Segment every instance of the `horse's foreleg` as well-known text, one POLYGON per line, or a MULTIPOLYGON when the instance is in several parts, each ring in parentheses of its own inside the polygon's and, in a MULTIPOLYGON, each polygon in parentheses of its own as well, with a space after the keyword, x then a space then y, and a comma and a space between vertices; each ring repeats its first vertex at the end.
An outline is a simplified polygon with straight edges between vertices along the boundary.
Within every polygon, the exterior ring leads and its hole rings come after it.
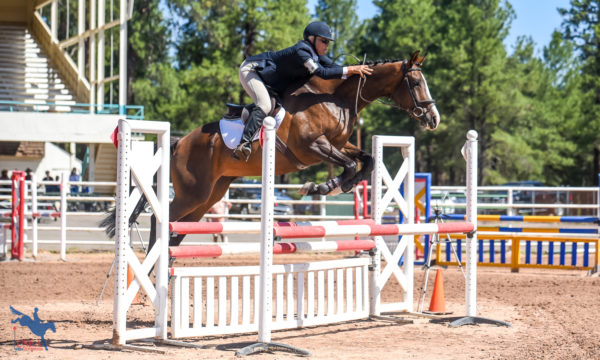
POLYGON ((352 189, 352 179, 356 176, 357 164, 354 160, 343 153, 332 145, 324 135, 320 137, 309 146, 309 150, 321 160, 328 163, 343 167, 344 171, 341 175, 324 183, 316 184, 308 181, 298 193, 309 195, 330 195, 338 193, 341 191, 347 192, 352 189))

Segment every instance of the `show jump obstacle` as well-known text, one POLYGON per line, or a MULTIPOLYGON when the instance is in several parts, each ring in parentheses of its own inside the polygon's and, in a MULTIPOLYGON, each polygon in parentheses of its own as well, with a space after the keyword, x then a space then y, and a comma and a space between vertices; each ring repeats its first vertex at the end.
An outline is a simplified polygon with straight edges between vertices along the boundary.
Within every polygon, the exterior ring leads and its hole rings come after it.
POLYGON ((61 218, 61 225, 60 229, 61 233, 60 252, 61 260, 66 260, 66 192, 65 177, 63 176, 61 187, 61 208, 60 212, 52 211, 37 211, 37 197, 36 184, 35 180, 25 181, 25 172, 14 170, 11 176, 11 210, 0 210, 0 218, 10 218, 10 223, 0 223, 0 259, 6 258, 6 247, 8 238, 7 231, 11 231, 11 260, 24 261, 24 244, 27 239, 25 231, 28 220, 31 220, 32 240, 32 254, 34 258, 37 257, 38 249, 38 229, 37 227, 39 218, 61 218), (27 200, 30 200, 30 208, 28 206, 27 200), (27 196, 29 186, 31 190, 27 196))
POLYGON ((384 312, 413 311, 413 289, 414 235, 436 233, 467 233, 467 257, 466 312, 468 317, 476 316, 476 203, 477 133, 471 130, 463 151, 467 164, 467 222, 447 224, 414 224, 414 137, 373 136, 373 151, 375 166, 372 178, 372 199, 373 219, 344 222, 313 222, 306 226, 289 223, 273 223, 275 138, 274 119, 267 117, 265 121, 265 141, 263 145, 262 218, 260 228, 257 223, 169 223, 168 203, 169 169, 169 123, 163 122, 120 120, 118 130, 118 157, 116 249, 116 262, 113 345, 123 347, 131 340, 151 338, 167 343, 168 275, 172 281, 171 308, 171 329, 173 338, 258 331, 258 343, 239 351, 240 356, 266 350, 289 350, 306 355, 306 351, 271 342, 271 330, 324 324, 376 316, 384 312), (142 193, 148 198, 157 222, 157 242, 141 264, 130 246, 129 218, 142 193), (180 234, 197 233, 253 233, 262 235, 260 244, 230 244, 168 248, 169 230, 180 234), (192 268, 169 267, 169 257, 196 257, 255 252, 261 252, 260 266, 192 268), (273 265, 273 254, 320 250, 369 250, 370 258, 357 258, 297 264, 273 265), (154 327, 129 329, 126 324, 128 309, 141 286, 147 294, 155 307, 154 327), (131 132, 157 135, 158 144, 152 158, 136 161, 137 155, 132 150, 131 132), (400 147, 404 160, 393 179, 383 163, 383 147, 400 147), (273 241, 275 235, 280 238, 336 237, 370 236, 372 240, 282 243, 273 241), (382 304, 381 291, 393 274, 403 290, 402 301, 382 304), (405 224, 381 225, 384 210, 394 200, 404 215, 405 224), (383 235, 403 235, 393 252, 386 245, 383 235), (135 275, 134 281, 127 288, 127 269, 130 265, 135 275), (154 266, 156 276, 154 285, 148 275, 154 266), (157 184, 156 194, 152 187, 155 172, 157 184), (386 265, 382 268, 382 256, 386 265), (404 194, 399 191, 403 184, 404 194))

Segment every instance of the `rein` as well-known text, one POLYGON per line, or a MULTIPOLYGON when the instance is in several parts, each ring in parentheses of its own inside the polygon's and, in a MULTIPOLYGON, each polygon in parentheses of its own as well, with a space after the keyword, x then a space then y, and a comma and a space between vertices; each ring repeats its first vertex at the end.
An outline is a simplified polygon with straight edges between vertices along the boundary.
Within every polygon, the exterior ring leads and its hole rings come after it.
MULTIPOLYGON (((414 89, 407 76, 408 73, 414 71, 421 71, 420 64, 416 62, 417 67, 406 69, 406 61, 402 61, 402 65, 403 81, 405 81, 409 90, 409 93, 413 102, 413 108, 405 108, 392 102, 385 102, 379 99, 370 100, 363 98, 362 91, 366 84, 367 78, 360 77, 357 90, 357 94, 355 102, 355 115, 358 116, 358 112, 357 110, 359 97, 362 100, 368 103, 375 101, 387 106, 402 110, 410 114, 419 119, 422 124, 425 125, 425 121, 424 116, 431 111, 430 105, 435 103, 435 99, 421 101, 417 99, 414 89)), ((361 65, 365 65, 365 60, 364 58, 361 65)))

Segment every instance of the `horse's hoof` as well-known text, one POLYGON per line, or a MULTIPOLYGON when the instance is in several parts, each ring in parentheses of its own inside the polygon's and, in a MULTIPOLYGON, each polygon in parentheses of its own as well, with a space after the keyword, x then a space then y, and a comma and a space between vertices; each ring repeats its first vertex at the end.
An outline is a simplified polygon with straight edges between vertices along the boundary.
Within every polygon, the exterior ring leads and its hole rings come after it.
POLYGON ((317 187, 315 183, 313 182, 306 182, 301 189, 300 189, 296 192, 301 195, 312 195, 317 193, 317 187))
POLYGON ((353 192, 353 191, 355 187, 352 183, 347 183, 349 184, 342 184, 341 189, 342 192, 347 193, 353 192))

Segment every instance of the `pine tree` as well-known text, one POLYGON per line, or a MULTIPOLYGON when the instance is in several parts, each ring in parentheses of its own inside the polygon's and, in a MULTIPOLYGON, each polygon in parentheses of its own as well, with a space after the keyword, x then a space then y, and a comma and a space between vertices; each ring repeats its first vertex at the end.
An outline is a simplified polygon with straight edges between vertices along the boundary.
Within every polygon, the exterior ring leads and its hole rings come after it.
POLYGON ((600 120, 600 38, 598 32, 600 28, 600 0, 572 0, 569 9, 559 9, 560 14, 564 17, 562 25, 564 32, 564 38, 573 42, 582 63, 581 74, 581 89, 584 102, 582 106, 583 111, 576 127, 579 131, 579 146, 577 154, 574 154, 580 167, 573 176, 581 180, 581 185, 588 185, 597 184, 599 168, 600 120))
POLYGON ((304 0, 292 0, 285 2, 270 0, 232 0, 191 2, 182 0, 173 0, 168 3, 173 16, 172 26, 177 37, 176 53, 172 69, 165 66, 155 67, 148 79, 141 80, 138 84, 138 93, 146 92, 143 97, 158 109, 156 115, 169 120, 177 130, 188 131, 206 123, 218 120, 225 110, 225 102, 235 102, 246 103, 250 101, 239 83, 238 74, 239 66, 245 58, 251 55, 270 50, 278 50, 292 45, 302 37, 302 32, 309 19, 304 0))
MULTIPOLYGON (((357 5, 356 0, 319 0, 316 9, 316 19, 327 23, 331 28, 335 38, 335 41, 331 43, 328 49, 328 55, 333 59, 339 58, 342 61, 350 55, 349 50, 359 24, 358 16, 356 15, 357 5)), ((355 60, 350 56, 349 62, 355 63, 355 60)))

